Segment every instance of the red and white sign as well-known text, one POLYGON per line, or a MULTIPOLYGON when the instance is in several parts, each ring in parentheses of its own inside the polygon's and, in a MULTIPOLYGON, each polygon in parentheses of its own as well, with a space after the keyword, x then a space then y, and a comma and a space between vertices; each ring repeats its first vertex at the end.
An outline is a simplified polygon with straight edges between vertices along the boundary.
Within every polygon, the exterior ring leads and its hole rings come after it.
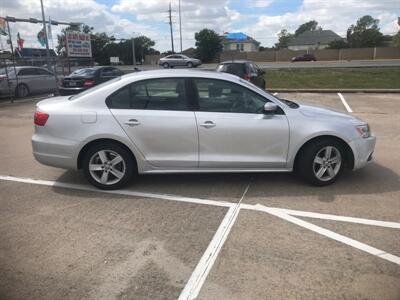
POLYGON ((67 56, 70 57, 92 57, 91 43, 90 34, 83 33, 74 31, 67 31, 66 34, 66 42, 67 56))

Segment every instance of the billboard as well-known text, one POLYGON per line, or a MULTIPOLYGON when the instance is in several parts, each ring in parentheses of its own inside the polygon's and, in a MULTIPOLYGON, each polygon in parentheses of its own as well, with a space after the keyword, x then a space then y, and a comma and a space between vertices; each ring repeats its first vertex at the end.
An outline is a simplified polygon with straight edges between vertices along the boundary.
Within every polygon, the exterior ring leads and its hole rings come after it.
POLYGON ((67 56, 70 57, 92 57, 90 34, 83 33, 75 31, 67 31, 66 34, 66 44, 67 56))

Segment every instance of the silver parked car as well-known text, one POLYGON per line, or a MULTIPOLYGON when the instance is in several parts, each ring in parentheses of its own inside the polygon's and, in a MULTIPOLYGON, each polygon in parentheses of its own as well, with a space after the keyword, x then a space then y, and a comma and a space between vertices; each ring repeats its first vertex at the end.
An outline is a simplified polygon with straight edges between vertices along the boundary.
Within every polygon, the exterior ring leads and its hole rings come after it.
POLYGON ((202 63, 199 59, 191 58, 185 55, 178 54, 174 54, 161 58, 159 62, 159 65, 165 68, 168 68, 178 66, 185 66, 189 68, 200 66, 202 63))
POLYGON ((47 165, 68 169, 82 169, 90 183, 102 189, 117 189, 127 184, 135 173, 192 173, 215 172, 290 172, 294 170, 303 178, 312 184, 321 186, 333 183, 345 168, 356 169, 363 167, 372 160, 375 140, 367 123, 355 117, 323 108, 300 104, 277 98, 252 84, 236 76, 224 73, 186 70, 160 70, 134 73, 117 78, 72 97, 58 97, 38 102, 35 117, 35 132, 32 138, 33 154, 38 161, 47 165))
POLYGON ((12 94, 18 97, 25 97, 32 94, 47 93, 52 93, 57 92, 57 82, 54 74, 48 71, 47 69, 39 67, 23 66, 14 67, 7 67, 7 73, 5 68, 0 69, 0 95, 7 95, 12 94))

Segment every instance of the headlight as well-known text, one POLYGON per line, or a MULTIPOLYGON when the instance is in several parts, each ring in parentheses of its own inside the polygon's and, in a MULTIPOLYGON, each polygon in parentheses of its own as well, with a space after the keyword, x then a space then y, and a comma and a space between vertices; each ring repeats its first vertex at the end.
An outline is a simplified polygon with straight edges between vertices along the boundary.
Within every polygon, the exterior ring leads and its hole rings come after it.
POLYGON ((369 138, 371 135, 370 128, 368 124, 366 124, 364 125, 356 126, 356 129, 359 134, 362 138, 369 138))

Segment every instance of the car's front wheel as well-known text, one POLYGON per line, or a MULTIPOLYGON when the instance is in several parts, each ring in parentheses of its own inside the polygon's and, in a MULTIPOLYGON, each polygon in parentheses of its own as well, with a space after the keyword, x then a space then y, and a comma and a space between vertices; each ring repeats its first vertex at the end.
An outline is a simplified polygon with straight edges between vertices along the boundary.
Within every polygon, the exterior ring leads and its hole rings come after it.
POLYGON ((331 184, 336 181, 338 177, 342 174, 344 167, 344 162, 345 154, 342 145, 335 140, 324 140, 318 141, 309 145, 304 148, 300 155, 297 167, 297 173, 310 184, 318 186, 325 186, 331 184))
POLYGON ((169 68, 169 64, 166 62, 165 62, 161 65, 165 68, 169 68))
POLYGON ((192 62, 188 62, 187 65, 188 68, 192 68, 193 67, 193 63, 192 62))
POLYGON ((136 165, 130 152, 123 147, 117 144, 111 143, 99 143, 90 147, 84 154, 82 166, 87 180, 93 185, 101 189, 110 190, 121 188, 127 184, 131 179, 136 170, 136 165))

